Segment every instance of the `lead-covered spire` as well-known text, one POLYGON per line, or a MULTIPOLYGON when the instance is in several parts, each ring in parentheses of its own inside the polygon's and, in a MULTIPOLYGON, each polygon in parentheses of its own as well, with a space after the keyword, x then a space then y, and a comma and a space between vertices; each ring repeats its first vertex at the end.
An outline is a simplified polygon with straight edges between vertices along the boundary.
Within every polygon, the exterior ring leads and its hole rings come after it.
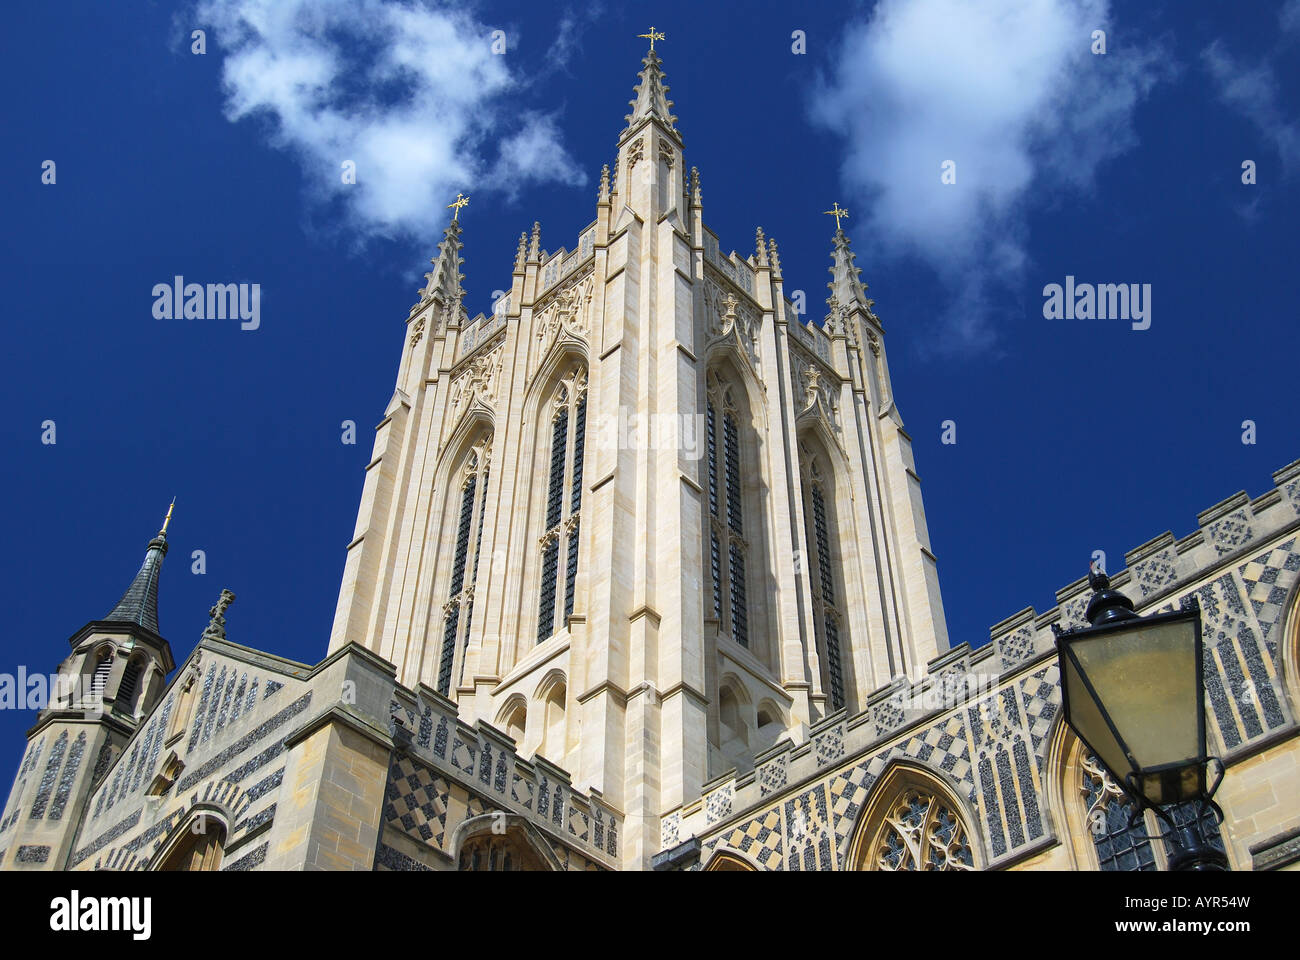
POLYGON ((158 634, 159 628, 157 607, 158 599, 158 584, 163 561, 168 548, 166 534, 172 511, 170 506, 165 521, 158 534, 149 541, 146 554, 142 565, 120 600, 104 620, 138 625, 158 634))

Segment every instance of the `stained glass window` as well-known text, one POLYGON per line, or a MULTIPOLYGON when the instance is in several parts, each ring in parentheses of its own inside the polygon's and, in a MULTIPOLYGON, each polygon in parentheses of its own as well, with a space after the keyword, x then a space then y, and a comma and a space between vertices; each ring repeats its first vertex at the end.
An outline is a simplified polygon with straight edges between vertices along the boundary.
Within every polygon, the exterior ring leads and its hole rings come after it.
POLYGON ((437 690, 444 695, 450 695, 452 677, 458 650, 461 654, 460 675, 464 673, 464 649, 467 643, 471 623, 474 587, 477 577, 487 496, 487 485, 491 438, 488 433, 471 449, 459 474, 460 490, 455 542, 449 578, 448 598, 443 608, 443 633, 438 665, 437 690), (472 547, 470 537, 471 530, 475 531, 472 547))
POLYGON ((542 643, 565 626, 573 611, 579 558, 579 539, 587 400, 585 371, 579 367, 558 384, 551 400, 552 413, 545 524, 541 545, 542 552, 539 585, 537 640, 542 643), (559 559, 562 554, 565 558, 562 599, 558 594, 561 584, 559 576, 559 559), (563 610, 563 616, 556 622, 556 609, 563 610))
POLYGON ((741 441, 738 414, 730 388, 714 374, 710 374, 706 411, 706 444, 710 522, 709 575, 712 594, 714 615, 719 621, 721 630, 742 646, 749 646, 749 619, 746 592, 746 548, 744 524, 741 441), (718 444, 718 409, 721 409, 721 451, 718 444))
POLYGON ((822 650, 822 661, 825 667, 825 686, 831 710, 840 710, 846 706, 841 629, 841 612, 837 604, 836 567, 833 534, 825 489, 828 482, 821 457, 801 442, 799 448, 805 508, 806 542, 810 558, 805 565, 812 580, 814 619, 822 650))
POLYGON ((942 799, 916 789, 908 789, 900 794, 890 807, 871 850, 867 867, 891 871, 957 871, 974 869, 973 857, 962 820, 942 799))

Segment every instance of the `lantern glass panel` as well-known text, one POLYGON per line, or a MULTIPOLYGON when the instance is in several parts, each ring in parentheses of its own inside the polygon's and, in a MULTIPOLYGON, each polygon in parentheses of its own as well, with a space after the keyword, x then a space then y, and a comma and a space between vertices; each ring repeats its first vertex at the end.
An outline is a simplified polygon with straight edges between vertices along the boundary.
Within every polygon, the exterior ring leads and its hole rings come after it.
POLYGON ((1069 656, 1062 656, 1060 660, 1064 674, 1063 680, 1069 711, 1067 719, 1069 723, 1122 785, 1124 775, 1132 770, 1121 746, 1107 724, 1098 705, 1087 689, 1069 656))
MULTIPOLYGON (((1146 769, 1197 762, 1201 755, 1200 695, 1195 620, 1188 618, 1152 623, 1134 621, 1117 630, 1081 635, 1069 645, 1138 768, 1146 769)), ((1102 743, 1092 743, 1104 762, 1110 764, 1102 743)), ((1115 772, 1131 769, 1127 762, 1115 772)))

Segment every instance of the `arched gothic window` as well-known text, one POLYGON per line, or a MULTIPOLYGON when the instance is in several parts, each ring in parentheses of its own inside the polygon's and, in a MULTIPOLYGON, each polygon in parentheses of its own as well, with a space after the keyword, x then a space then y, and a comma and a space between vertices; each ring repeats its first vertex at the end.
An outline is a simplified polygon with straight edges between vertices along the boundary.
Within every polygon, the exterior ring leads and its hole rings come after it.
POLYGON ((91 695, 94 702, 101 702, 113 664, 113 651, 111 647, 103 647, 97 654, 97 660, 91 680, 91 695))
MULTIPOLYGON (((854 870, 914 871, 971 871, 978 867, 972 836, 958 797, 932 772, 908 762, 892 763, 876 782, 861 813, 847 852, 846 863, 854 870)), ((805 832, 812 832, 816 824, 805 824, 805 832)))
POLYGON ((567 748, 566 713, 567 684, 560 678, 544 683, 545 692, 542 696, 542 739, 538 749, 539 754, 561 765, 565 765, 567 748))
POLYGON ((537 852, 516 826, 507 830, 504 834, 480 833, 466 839, 462 845, 458 859, 459 871, 474 872, 546 871, 552 868, 537 852))
POLYGON ((198 818, 190 823, 173 848, 156 869, 160 871, 179 871, 186 872, 215 871, 220 868, 225 841, 225 827, 200 814, 198 818))
POLYGON ((833 495, 832 477, 824 466, 824 460, 805 445, 800 444, 800 461, 808 562, 805 566, 811 579, 815 628, 822 654, 821 660, 825 673, 824 688, 828 692, 831 712, 842 709, 846 704, 842 641, 843 610, 837 585, 838 545, 834 536, 833 495))
MULTIPOLYGON (((1091 836, 1101 871, 1157 871, 1162 869, 1153 835, 1159 836, 1168 832, 1168 825, 1147 812, 1129 827, 1134 803, 1116 784, 1095 757, 1085 750, 1079 756, 1080 792, 1085 804, 1085 824, 1091 836)), ((1176 805, 1168 810, 1171 818, 1180 829, 1195 823, 1199 807, 1195 801, 1176 805)), ((1207 811, 1203 826, 1207 842, 1220 850, 1224 848, 1214 816, 1207 811)), ((1166 860, 1170 852, 1167 846, 1162 851, 1166 860)))
POLYGON ((1095 756, 1084 753, 1080 760, 1080 791, 1085 803, 1085 821, 1095 846, 1100 871, 1156 871, 1158 867, 1145 820, 1141 817, 1132 827, 1128 826, 1132 810, 1132 802, 1106 773, 1095 756))
POLYGON ((527 710, 526 703, 522 697, 515 697, 510 700, 502 712, 497 726, 515 741, 517 748, 522 749, 524 738, 527 728, 527 710))
POLYGON ((469 453, 459 475, 459 503, 455 547, 452 559, 448 599, 444 605, 443 637, 438 670, 437 691, 449 696, 454 665, 459 651, 461 672, 465 669, 463 653, 472 623, 474 595, 486 502, 491 451, 491 434, 487 434, 469 453))
POLYGON ((133 704, 141 674, 144 666, 144 661, 137 657, 130 660, 123 672, 115 702, 125 711, 133 711, 133 704))
POLYGON ((964 824, 960 816, 939 796, 914 788, 901 792, 889 807, 868 855, 866 868, 893 871, 943 871, 974 870, 974 863, 964 824))
POLYGON ((704 868, 704 872, 758 872, 757 868, 737 855, 723 851, 715 854, 704 868))
POLYGON ((748 542, 745 537, 745 513, 742 491, 739 413, 732 387, 711 371, 708 377, 706 404, 707 472, 709 515, 709 579, 711 584, 713 616, 719 621, 721 632, 729 634, 740 646, 749 647, 749 613, 746 592, 746 564, 748 553, 748 542))
POLYGON ((545 641, 565 626, 574 606, 574 591, 578 566, 579 532, 587 400, 586 371, 579 367, 557 385, 550 404, 551 429, 545 508, 544 531, 540 539, 541 565, 537 633, 538 644, 545 641), (563 593, 560 594, 559 571, 560 557, 564 557, 563 593), (557 610, 564 611, 557 620, 557 610))

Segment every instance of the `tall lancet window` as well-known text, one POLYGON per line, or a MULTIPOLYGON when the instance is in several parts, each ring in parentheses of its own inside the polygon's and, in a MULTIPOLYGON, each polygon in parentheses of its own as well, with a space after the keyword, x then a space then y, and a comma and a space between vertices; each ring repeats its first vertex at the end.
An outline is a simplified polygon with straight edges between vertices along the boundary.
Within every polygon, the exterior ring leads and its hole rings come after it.
POLYGON ((550 403, 550 439, 544 521, 545 529, 540 541, 541 555, 540 594, 538 611, 537 640, 540 644, 564 627, 573 610, 579 547, 579 535, 587 398, 586 370, 579 367, 558 383, 550 403), (560 557, 564 558, 563 583, 560 582, 560 557))
POLYGON ((444 606, 443 638, 438 669, 437 691, 449 696, 458 651, 460 655, 460 672, 463 678, 464 664, 464 651, 472 622, 474 591, 477 576, 489 474, 491 439, 490 433, 472 448, 459 474, 457 520, 455 528, 455 542, 449 582, 449 597, 444 606))
POLYGON ((730 386, 710 371, 706 399, 706 419, 708 494, 710 517, 709 569, 712 591, 713 613, 719 622, 721 632, 729 634, 740 645, 749 647, 749 615, 746 594, 746 566, 748 543, 745 538, 745 513, 742 492, 739 412, 730 386))
POLYGON ((829 696, 831 711, 841 710, 846 704, 841 634, 843 615, 836 575, 838 552, 833 533, 833 482, 823 457, 800 443, 800 458, 808 561, 806 565, 811 579, 815 625, 822 652, 821 659, 825 669, 824 684, 829 696))

